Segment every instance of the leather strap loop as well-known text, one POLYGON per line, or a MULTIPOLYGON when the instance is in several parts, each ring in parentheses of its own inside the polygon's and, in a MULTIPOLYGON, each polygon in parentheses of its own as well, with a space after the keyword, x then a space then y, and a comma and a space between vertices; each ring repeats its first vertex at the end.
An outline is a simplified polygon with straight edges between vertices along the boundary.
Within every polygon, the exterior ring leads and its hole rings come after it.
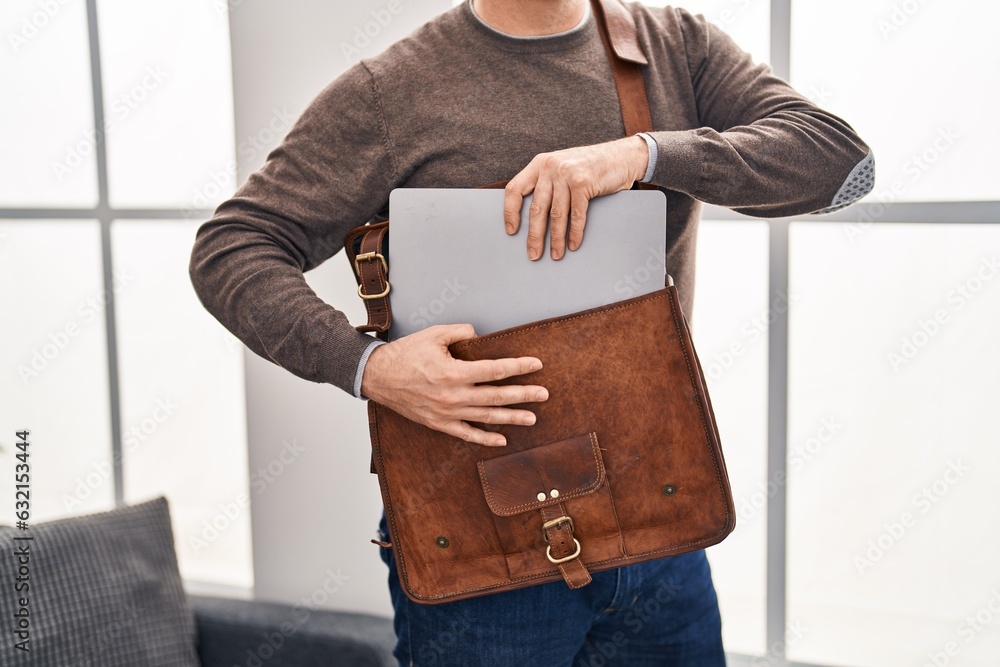
POLYGON ((384 245, 383 241, 389 227, 385 226, 365 233, 362 238, 358 255, 354 259, 354 268, 359 281, 358 293, 364 300, 368 316, 368 324, 356 328, 361 332, 377 332, 383 340, 391 324, 391 311, 388 294, 391 289, 388 279, 388 265, 383 253, 384 245))
POLYGON ((565 506, 562 502, 540 508, 544 526, 543 535, 548 544, 546 551, 549 560, 556 564, 567 585, 573 589, 585 586, 591 582, 592 577, 581 559, 582 546, 574 534, 574 525, 566 510, 565 506))

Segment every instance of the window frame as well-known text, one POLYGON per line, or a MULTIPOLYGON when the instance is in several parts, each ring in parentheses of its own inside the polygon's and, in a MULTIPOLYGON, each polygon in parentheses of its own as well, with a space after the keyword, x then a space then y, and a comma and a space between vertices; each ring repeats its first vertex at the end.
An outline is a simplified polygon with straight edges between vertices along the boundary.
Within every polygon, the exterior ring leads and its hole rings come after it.
MULTIPOLYGON (((766 646, 768 663, 780 667, 810 667, 801 663, 787 662, 785 654, 787 611, 787 485, 778 484, 766 507, 767 534, 766 573, 766 646)), ((826 222, 839 222, 859 224, 934 223, 1000 224, 1000 201, 989 201, 903 202, 888 204, 860 202, 845 209, 815 218, 826 222), (886 219, 886 208, 892 208, 891 221, 886 219)), ((768 356, 767 479, 787 479, 788 405, 789 311, 776 313, 776 320, 768 329, 768 356)), ((768 295, 770 304, 789 292, 789 229, 792 224, 809 224, 800 218, 766 219, 769 228, 768 295)), ((791 70, 791 28, 792 0, 770 0, 770 63, 777 76, 789 81, 791 70)), ((737 220, 754 219, 718 206, 705 205, 701 217, 716 220, 737 220)), ((745 656, 730 656, 730 666, 756 665, 758 659, 745 656)))
POLYGON ((96 162, 98 195, 96 205, 90 208, 49 208, 39 207, 17 208, 0 208, 0 220, 82 220, 88 222, 98 221, 100 227, 103 285, 107 300, 104 315, 109 395, 109 417, 111 430, 114 497, 116 507, 124 506, 123 450, 116 314, 116 300, 114 287, 114 268, 111 243, 111 225, 117 219, 129 220, 182 219, 208 219, 214 212, 210 209, 170 208, 113 208, 109 199, 108 169, 106 137, 103 130, 105 122, 104 96, 96 0, 86 0, 86 8, 94 126, 94 155, 96 162))

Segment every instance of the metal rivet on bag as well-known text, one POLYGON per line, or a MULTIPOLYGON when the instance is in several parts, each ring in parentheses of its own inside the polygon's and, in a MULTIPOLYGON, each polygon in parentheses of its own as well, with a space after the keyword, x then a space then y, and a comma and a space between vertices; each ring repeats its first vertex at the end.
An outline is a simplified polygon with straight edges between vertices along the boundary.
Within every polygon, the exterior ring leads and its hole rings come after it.
POLYGON ((544 492, 539 492, 536 497, 538 501, 542 501, 546 500, 547 496, 544 492))
POLYGON ((663 493, 668 496, 673 496, 676 492, 676 487, 671 484, 667 484, 662 487, 663 493))
POLYGON ((550 492, 550 496, 551 498, 555 498, 559 496, 559 492, 558 489, 552 489, 550 492))
POLYGON ((449 545, 449 541, 446 537, 442 536, 438 536, 436 539, 436 543, 438 547, 443 548, 447 548, 449 545))

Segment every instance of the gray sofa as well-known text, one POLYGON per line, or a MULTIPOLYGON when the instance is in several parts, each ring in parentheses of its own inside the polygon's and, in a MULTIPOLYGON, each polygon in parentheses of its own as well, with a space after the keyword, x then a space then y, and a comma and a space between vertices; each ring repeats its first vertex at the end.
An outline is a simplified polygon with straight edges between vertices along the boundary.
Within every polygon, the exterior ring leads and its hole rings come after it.
POLYGON ((391 650, 395 639, 390 619, 363 614, 328 611, 274 603, 187 595, 180 575, 167 500, 163 497, 109 511, 30 525, 29 529, 0 525, 0 552, 11 555, 0 559, 0 618, 12 619, 11 632, 0 633, 0 665, 14 667, 66 667, 70 665, 99 665, 103 667, 378 667, 394 665, 391 650))
POLYGON ((309 611, 282 604, 198 596, 188 596, 195 615, 198 653, 202 667, 389 667, 397 664, 391 654, 394 638, 391 619, 364 614, 317 610, 309 611))

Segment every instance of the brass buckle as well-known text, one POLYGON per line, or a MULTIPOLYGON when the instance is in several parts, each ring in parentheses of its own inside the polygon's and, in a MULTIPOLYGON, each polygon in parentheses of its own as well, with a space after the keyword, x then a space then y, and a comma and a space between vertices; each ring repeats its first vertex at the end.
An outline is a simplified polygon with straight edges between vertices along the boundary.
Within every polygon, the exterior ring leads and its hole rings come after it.
POLYGON ((361 261, 366 261, 376 259, 380 260, 383 266, 384 273, 388 275, 388 268, 386 260, 382 254, 375 252, 367 252, 356 255, 354 263, 356 271, 360 276, 360 267, 358 263, 361 261))
MULTIPOLYGON (((361 278, 361 270, 359 265, 359 261, 367 261, 377 259, 382 263, 384 274, 388 275, 388 268, 386 260, 382 254, 374 252, 367 252, 356 255, 354 263, 357 275, 361 278)), ((370 295, 364 293, 362 289, 363 279, 358 286, 358 296, 363 299, 367 300, 383 298, 389 293, 391 286, 387 278, 385 290, 378 294, 370 295)))
POLYGON ((581 546, 579 541, 574 537, 575 549, 574 553, 563 558, 558 559, 551 557, 551 546, 547 547, 546 555, 550 562, 557 564, 563 563, 578 557, 581 551, 581 546))
POLYGON ((386 286, 385 290, 378 294, 371 295, 365 294, 362 290, 362 285, 358 285, 358 296, 363 299, 367 300, 374 299, 378 299, 386 296, 389 292, 391 288, 390 282, 386 281, 386 286))
POLYGON ((544 539, 548 542, 547 530, 552 527, 557 527, 563 523, 569 523, 572 534, 575 527, 571 517, 564 515, 555 519, 544 522, 542 528, 544 539))
MULTIPOLYGON (((547 533, 548 529, 554 527, 558 528, 562 523, 568 523, 572 534, 575 528, 573 520, 571 517, 564 515, 554 519, 544 522, 542 528, 544 540, 548 543, 549 539, 547 533)), ((573 559, 579 556, 581 549, 581 545, 577 539, 573 538, 575 549, 574 553, 563 558, 557 559, 552 557, 551 552, 551 544, 546 548, 546 556, 553 564, 559 564, 573 559)))

